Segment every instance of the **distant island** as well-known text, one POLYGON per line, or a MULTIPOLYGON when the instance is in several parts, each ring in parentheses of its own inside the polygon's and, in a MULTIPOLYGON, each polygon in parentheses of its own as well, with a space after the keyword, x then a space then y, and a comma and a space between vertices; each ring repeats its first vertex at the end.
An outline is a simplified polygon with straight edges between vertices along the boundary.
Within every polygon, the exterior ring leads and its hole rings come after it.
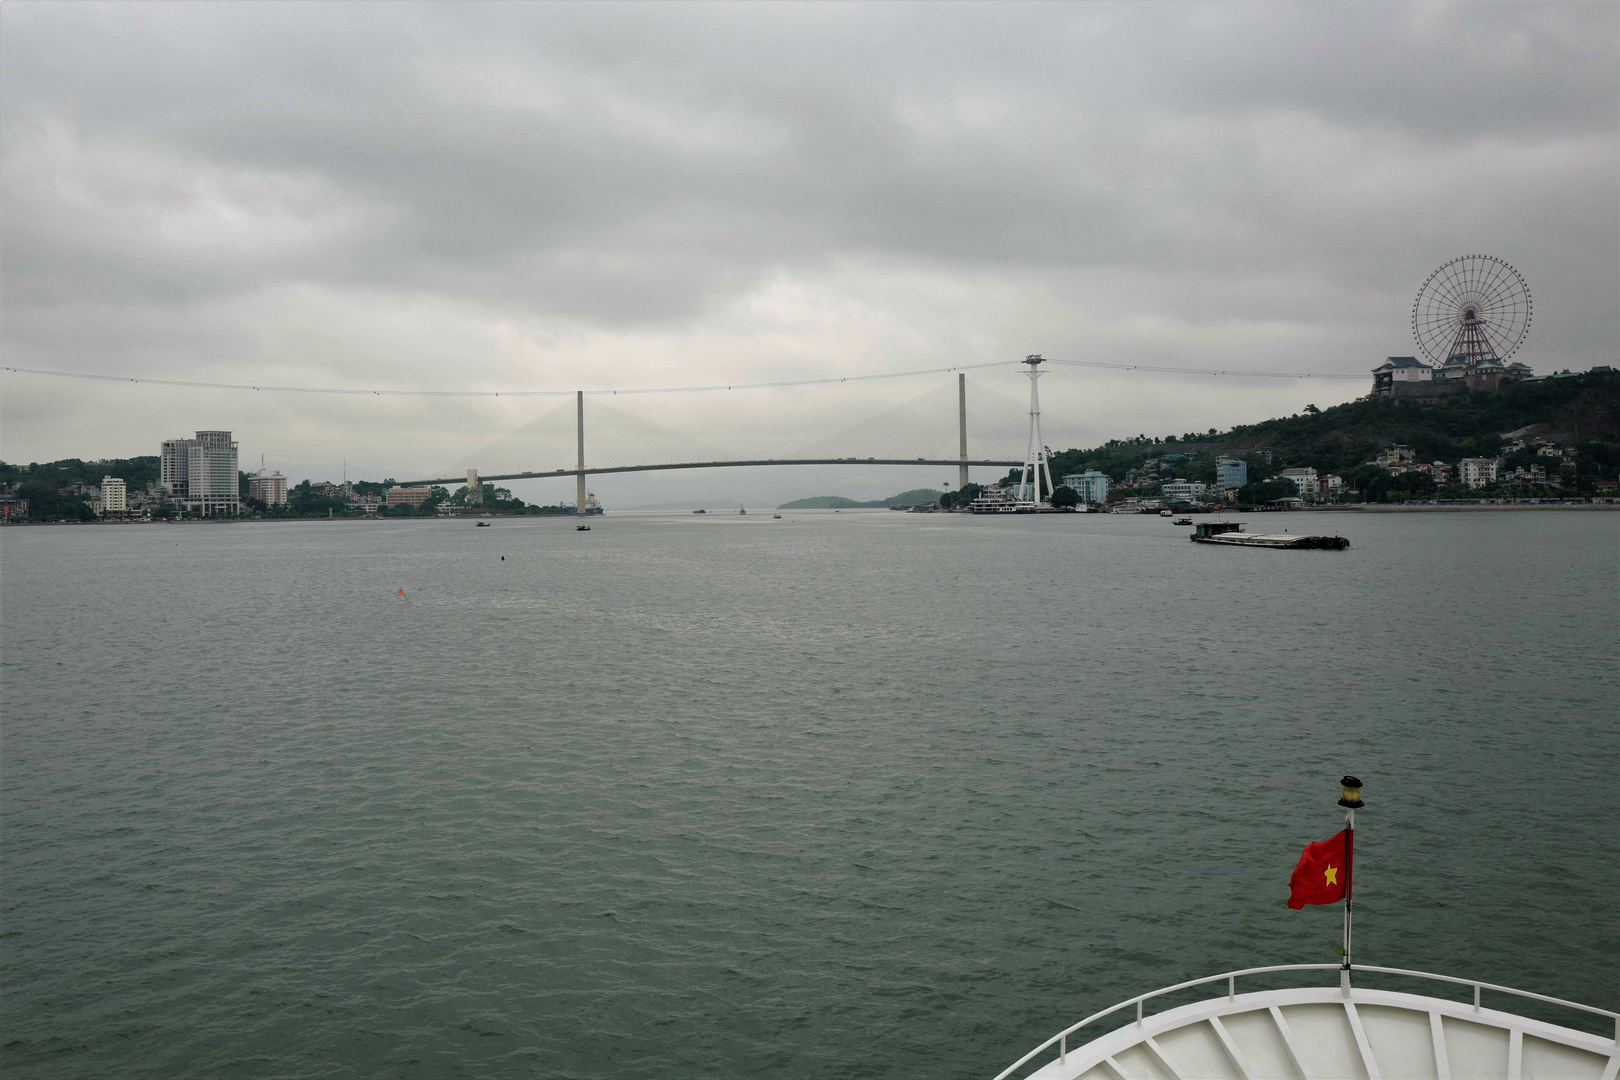
POLYGON ((882 500, 863 502, 837 496, 824 495, 796 500, 781 505, 777 509, 788 510, 815 509, 879 508, 901 506, 912 506, 939 501, 943 492, 933 489, 912 489, 882 500))

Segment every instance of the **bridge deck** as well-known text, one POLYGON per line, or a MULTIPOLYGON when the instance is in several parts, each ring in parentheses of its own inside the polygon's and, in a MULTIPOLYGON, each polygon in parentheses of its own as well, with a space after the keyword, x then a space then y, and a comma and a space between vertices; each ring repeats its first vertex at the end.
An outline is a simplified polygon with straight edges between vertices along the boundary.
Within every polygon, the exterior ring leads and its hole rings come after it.
MULTIPOLYGON (((775 459, 703 462, 566 469, 541 472, 527 472, 487 475, 480 474, 479 480, 489 482, 627 472, 759 466, 800 465, 902 465, 1012 467, 1022 465, 1022 461, 995 460, 850 458, 824 459, 775 459)), ((465 476, 414 481, 414 485, 445 485, 465 483, 465 476)))

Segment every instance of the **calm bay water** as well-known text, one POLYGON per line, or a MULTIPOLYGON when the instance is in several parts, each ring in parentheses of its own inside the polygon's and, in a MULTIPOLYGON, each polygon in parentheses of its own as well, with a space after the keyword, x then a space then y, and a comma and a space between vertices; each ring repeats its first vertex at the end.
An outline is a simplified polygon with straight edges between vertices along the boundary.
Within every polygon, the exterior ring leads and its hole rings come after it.
POLYGON ((1620 515, 1569 512, 1265 517, 1266 530, 1340 528, 1356 545, 1344 554, 1202 548, 1162 519, 1094 516, 999 520, 880 513, 610 517, 577 534, 571 521, 389 522, 12 529, 0 536, 4 698, 0 1062, 8 1076, 835 1077, 988 1076, 1078 1016, 1159 985, 1247 965, 1334 960, 1339 909, 1287 910, 1287 878, 1302 845, 1340 828, 1335 779, 1350 770, 1368 784, 1357 836, 1358 960, 1484 979, 1610 1007, 1620 1000, 1616 862, 1620 515))

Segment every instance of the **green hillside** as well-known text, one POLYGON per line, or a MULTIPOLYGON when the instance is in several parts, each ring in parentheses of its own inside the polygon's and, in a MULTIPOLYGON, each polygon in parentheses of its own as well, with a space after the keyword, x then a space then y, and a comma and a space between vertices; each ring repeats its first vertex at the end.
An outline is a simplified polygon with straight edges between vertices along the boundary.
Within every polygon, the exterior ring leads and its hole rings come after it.
POLYGON ((109 475, 123 478, 130 490, 144 489, 148 483, 156 481, 159 475, 159 458, 154 455, 119 459, 110 459, 87 462, 76 458, 41 464, 22 465, 0 461, 0 484, 26 484, 56 490, 76 483, 99 486, 103 478, 109 475))
POLYGON ((100 486, 103 478, 110 475, 125 479, 129 491, 139 491, 159 478, 160 460, 156 455, 85 462, 79 459, 24 465, 0 462, 0 487, 12 496, 28 501, 31 518, 38 520, 90 520, 96 515, 84 496, 58 494, 59 490, 75 484, 100 486))
POLYGON ((1320 411, 1310 406, 1301 414, 1200 434, 1115 440, 1095 449, 1069 449, 1053 455, 1052 468, 1055 476, 1095 469, 1117 479, 1150 459, 1178 453, 1187 459, 1175 472, 1186 479, 1212 481, 1216 454, 1250 458, 1257 450, 1270 453, 1269 468, 1312 467, 1319 472, 1346 475, 1395 443, 1413 448, 1419 460, 1453 463, 1464 457, 1495 457, 1509 440, 1504 436, 1530 427, 1528 434, 1576 447, 1584 479, 1614 479, 1620 463, 1620 372, 1597 372, 1509 384, 1496 393, 1465 394, 1431 403, 1364 398, 1320 411))
POLYGON ((807 509, 882 508, 897 506, 913 506, 928 502, 937 502, 943 493, 933 489, 912 489, 883 500, 863 502, 837 496, 819 496, 795 500, 781 505, 778 509, 790 510, 807 509))

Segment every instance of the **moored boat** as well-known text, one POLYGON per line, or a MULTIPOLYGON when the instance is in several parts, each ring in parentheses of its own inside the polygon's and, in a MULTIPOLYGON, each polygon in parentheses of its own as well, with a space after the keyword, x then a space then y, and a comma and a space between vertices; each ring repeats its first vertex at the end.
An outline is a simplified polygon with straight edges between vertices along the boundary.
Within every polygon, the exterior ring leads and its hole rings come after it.
POLYGON ((1197 525, 1189 538, 1196 543, 1287 549, 1343 550, 1350 546, 1349 539, 1337 536, 1320 536, 1283 534, 1249 534, 1242 532, 1242 522, 1208 522, 1197 525))
POLYGON ((967 506, 972 514, 1034 513, 1039 510, 1038 504, 1030 500, 1019 498, 1017 494, 998 484, 987 487, 967 506))

